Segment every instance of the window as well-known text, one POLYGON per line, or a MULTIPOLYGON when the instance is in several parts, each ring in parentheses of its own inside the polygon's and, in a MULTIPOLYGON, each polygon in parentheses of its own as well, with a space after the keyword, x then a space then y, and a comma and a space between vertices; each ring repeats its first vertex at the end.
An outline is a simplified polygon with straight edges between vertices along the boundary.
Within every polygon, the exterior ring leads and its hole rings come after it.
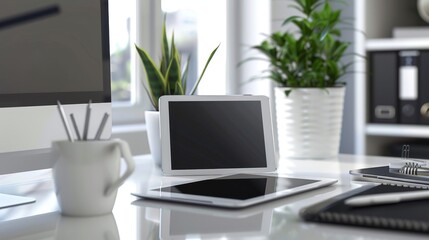
POLYGON ((198 89, 198 94, 212 95, 215 94, 226 94, 226 22, 227 18, 226 14, 226 0, 162 0, 161 7, 167 18, 166 20, 167 31, 169 35, 174 31, 176 44, 183 57, 182 62, 186 61, 187 57, 191 54, 190 71, 188 86, 188 90, 193 86, 204 68, 207 59, 214 48, 220 44, 219 48, 211 62, 198 89))
POLYGON ((195 83, 201 72, 210 53, 217 45, 222 44, 211 62, 199 87, 198 94, 225 94, 226 82, 226 66, 225 62, 226 36, 226 0, 207 0, 203 1, 193 0, 164 0, 160 1, 138 0, 109 0, 110 40, 112 82, 113 124, 139 123, 143 121, 144 110, 150 109, 150 103, 146 96, 146 92, 141 85, 141 81, 146 77, 134 47, 135 43, 148 50, 155 60, 159 54, 162 20, 165 13, 167 17, 167 27, 170 35, 174 29, 175 35, 175 42, 182 54, 184 66, 188 55, 191 55, 189 82, 188 90, 195 83))
POLYGON ((111 79, 112 101, 118 103, 131 102, 131 84, 132 78, 131 74, 132 70, 131 65, 131 44, 134 39, 131 34, 132 29, 131 28, 131 23, 134 19, 133 13, 135 8, 135 0, 109 0, 110 34, 110 44, 111 66, 111 79))
POLYGON ((136 43, 137 25, 137 4, 136 0, 109 0, 110 52, 111 60, 111 85, 112 95, 113 117, 113 124, 139 123, 143 121, 144 108, 140 99, 140 88, 138 78, 136 72, 136 60, 134 45, 136 43))

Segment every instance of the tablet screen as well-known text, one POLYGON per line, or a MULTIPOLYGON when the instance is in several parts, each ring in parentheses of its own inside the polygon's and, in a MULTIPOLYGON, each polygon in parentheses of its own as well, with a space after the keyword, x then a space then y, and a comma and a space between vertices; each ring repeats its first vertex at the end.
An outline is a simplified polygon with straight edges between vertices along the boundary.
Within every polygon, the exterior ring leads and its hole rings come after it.
POLYGON ((264 134, 261 101, 173 101, 169 103, 169 123, 170 131, 171 167, 174 170, 203 169, 248 168, 263 168, 267 166, 266 148, 264 138, 264 134))
POLYGON ((237 175, 205 180, 156 189, 152 191, 171 193, 179 193, 191 195, 196 195, 210 197, 215 197, 239 200, 245 200, 266 195, 277 192, 294 188, 320 181, 316 180, 267 176, 262 176, 243 174, 237 174, 237 175))

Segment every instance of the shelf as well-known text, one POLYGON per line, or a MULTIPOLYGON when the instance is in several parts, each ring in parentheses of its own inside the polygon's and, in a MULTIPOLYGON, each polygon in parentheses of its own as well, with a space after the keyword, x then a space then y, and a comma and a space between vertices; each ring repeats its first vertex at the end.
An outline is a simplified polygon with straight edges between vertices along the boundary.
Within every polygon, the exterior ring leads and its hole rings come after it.
POLYGON ((401 137, 424 138, 428 138, 429 136, 429 125, 424 125, 420 126, 414 125, 409 125, 389 124, 367 124, 366 129, 366 134, 369 135, 378 136, 401 137))
MULTIPOLYGON (((427 38, 424 34, 429 31, 429 24, 420 17, 417 6, 418 0, 359 0, 354 2, 353 8, 355 21, 354 28, 363 30, 354 32, 354 52, 368 57, 367 60, 355 65, 355 69, 358 74, 354 74, 355 80, 354 98, 355 108, 354 114, 355 120, 354 124, 355 133, 354 138, 355 142, 354 149, 356 154, 373 155, 384 155, 388 152, 388 148, 391 144, 413 140, 418 140, 429 139, 429 125, 382 124, 372 123, 368 122, 370 110, 369 110, 371 98, 369 93, 371 89, 370 66, 369 62, 371 52, 384 51, 400 52, 401 50, 410 51, 429 51, 429 35, 427 38), (366 74, 359 74, 362 72, 366 74)), ((396 68, 391 70, 396 72, 396 68)), ((381 90, 379 94, 384 94, 381 90)))
POLYGON ((366 42, 365 46, 367 51, 376 51, 399 50, 410 50, 429 49, 429 38, 385 38, 381 39, 368 39, 366 42))

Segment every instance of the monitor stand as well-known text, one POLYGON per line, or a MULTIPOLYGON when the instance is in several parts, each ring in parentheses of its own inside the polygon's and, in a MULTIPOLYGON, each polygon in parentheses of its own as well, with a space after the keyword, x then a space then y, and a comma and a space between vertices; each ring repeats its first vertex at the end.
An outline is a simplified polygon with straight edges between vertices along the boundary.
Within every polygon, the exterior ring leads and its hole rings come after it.
POLYGON ((0 193, 0 209, 20 205, 31 203, 34 203, 36 200, 34 198, 28 197, 24 197, 7 194, 4 194, 0 193))

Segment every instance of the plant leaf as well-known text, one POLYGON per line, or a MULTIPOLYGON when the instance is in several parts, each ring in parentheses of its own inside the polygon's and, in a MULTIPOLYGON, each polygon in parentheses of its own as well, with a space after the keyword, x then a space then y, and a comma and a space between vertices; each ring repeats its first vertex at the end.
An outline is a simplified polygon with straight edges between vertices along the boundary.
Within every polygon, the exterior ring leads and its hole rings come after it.
POLYGON ((160 67, 161 72, 165 77, 165 75, 167 71, 168 65, 170 62, 170 52, 169 47, 166 30, 166 16, 165 14, 164 18, 162 34, 162 57, 160 67))
POLYGON ((158 104, 156 104, 150 93, 150 92, 145 84, 142 84, 145 90, 146 94, 147 94, 152 105, 155 109, 157 111, 159 111, 159 107, 158 104))
POLYGON ((191 54, 189 54, 187 60, 186 66, 183 72, 182 77, 182 86, 185 93, 186 95, 187 83, 188 77, 189 67, 191 60, 191 54))
POLYGON ((167 81, 167 94, 175 94, 176 92, 176 87, 178 83, 181 84, 181 71, 179 61, 177 57, 177 55, 173 55, 171 59, 171 61, 167 70, 167 73, 165 77, 167 81))
POLYGON ((158 109, 158 103, 159 97, 161 97, 165 92, 166 86, 166 82, 160 71, 157 68, 150 56, 144 49, 140 48, 136 45, 136 48, 139 55, 141 59, 145 69, 147 78, 147 82, 149 87, 150 92, 150 96, 155 104, 154 105, 155 109, 158 109))
POLYGON ((211 53, 209 57, 201 74, 191 91, 190 94, 191 95, 193 95, 195 92, 205 72, 211 60, 216 52, 220 46, 220 43, 211 53))
POLYGON ((287 89, 289 90, 285 90, 284 92, 287 97, 289 96, 292 91, 292 89, 287 89))
POLYGON ((181 82, 176 82, 175 90, 174 95, 185 95, 185 92, 182 86, 181 82))

